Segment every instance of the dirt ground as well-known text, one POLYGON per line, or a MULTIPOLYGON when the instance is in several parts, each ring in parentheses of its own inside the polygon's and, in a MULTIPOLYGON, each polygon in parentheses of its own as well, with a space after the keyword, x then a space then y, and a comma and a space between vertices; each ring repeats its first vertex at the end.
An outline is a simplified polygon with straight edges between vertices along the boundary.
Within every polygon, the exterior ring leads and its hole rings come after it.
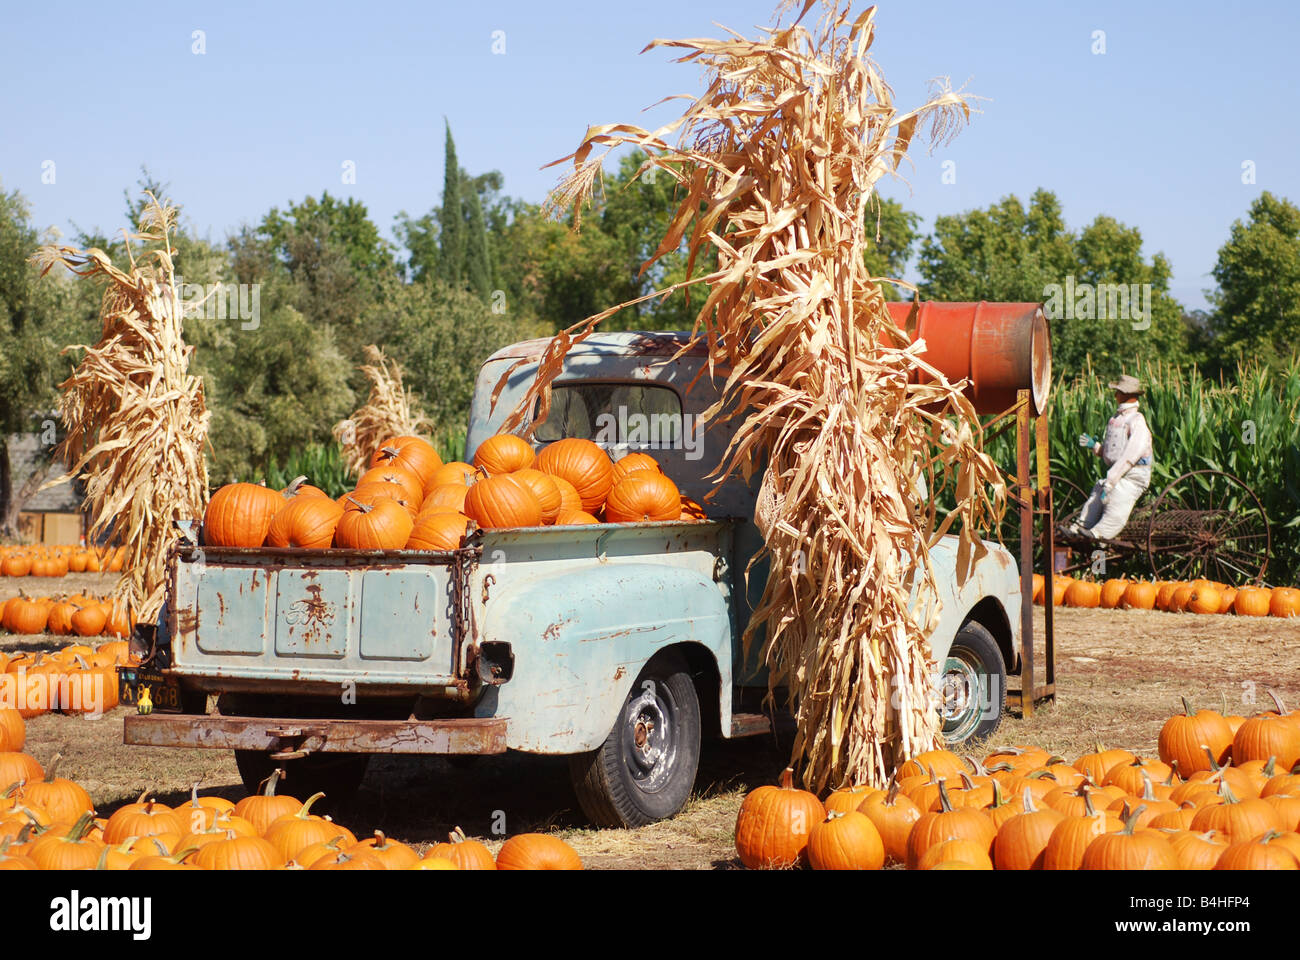
MULTIPOLYGON (((635 830, 595 830, 586 826, 569 786, 565 759, 511 754, 454 764, 442 759, 383 757, 373 759, 358 796, 335 815, 359 835, 378 829, 418 847, 441 839, 457 824, 495 849, 505 833, 554 829, 576 848, 588 868, 729 869, 738 867, 732 843, 735 815, 745 792, 776 777, 788 756, 769 736, 706 744, 694 797, 674 820, 635 830)), ((1271 704, 1266 691, 1273 688, 1292 706, 1300 701, 1300 620, 1182 615, 1156 612, 1057 609, 1057 701, 1039 708, 1031 718, 1007 717, 990 745, 1036 743, 1072 759, 1098 743, 1153 754, 1158 730, 1185 694, 1195 704, 1246 715, 1271 704)), ((244 794, 231 754, 221 751, 131 747, 122 745, 123 708, 96 720, 53 714, 29 720, 27 750, 43 763, 62 753, 61 773, 82 782, 105 814, 151 787, 164 802, 179 803, 196 780, 203 790, 236 799, 244 794)), ((0 601, 23 589, 30 594, 108 590, 113 578, 84 575, 57 580, 0 580, 0 601)), ((19 638, 0 633, 0 649, 55 649, 61 644, 56 637, 19 638)), ((1038 609, 1036 635, 1042 636, 1042 609, 1038 609)))

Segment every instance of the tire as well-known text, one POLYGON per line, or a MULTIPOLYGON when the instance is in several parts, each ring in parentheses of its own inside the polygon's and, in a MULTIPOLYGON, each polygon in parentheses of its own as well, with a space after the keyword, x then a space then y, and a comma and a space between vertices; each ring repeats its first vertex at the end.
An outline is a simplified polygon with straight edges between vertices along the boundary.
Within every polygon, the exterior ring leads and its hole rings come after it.
POLYGON ((950 746, 987 738, 997 730, 1005 710, 1006 672, 1002 653, 991 633, 981 624, 972 620, 962 626, 954 639, 940 676, 939 691, 942 700, 940 709, 943 737, 950 746))
POLYGON ((699 701, 686 664, 679 655, 670 651, 655 656, 638 675, 605 742, 596 751, 570 757, 570 775, 580 806, 594 825, 613 827, 637 827, 674 816, 685 805, 693 789, 700 756, 701 720, 699 701))
POLYGON ((265 752, 248 750, 234 750, 235 759, 244 787, 249 794, 260 792, 262 784, 278 766, 285 771, 282 792, 304 801, 319 791, 326 795, 312 808, 314 812, 327 812, 347 803, 356 793, 364 777, 369 760, 369 754, 311 754, 303 758, 287 761, 275 761, 265 752))

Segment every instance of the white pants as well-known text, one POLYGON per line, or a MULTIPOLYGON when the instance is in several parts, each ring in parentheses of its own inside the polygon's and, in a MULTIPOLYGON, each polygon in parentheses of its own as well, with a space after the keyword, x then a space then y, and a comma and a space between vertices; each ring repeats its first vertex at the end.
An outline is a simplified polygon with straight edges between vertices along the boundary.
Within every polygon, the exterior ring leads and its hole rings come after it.
POLYGON ((1116 484, 1114 489, 1102 500, 1104 481, 1100 481, 1095 485, 1083 507, 1078 522, 1081 531, 1097 539, 1113 539, 1120 533, 1137 501, 1150 484, 1151 466, 1134 466, 1116 484))

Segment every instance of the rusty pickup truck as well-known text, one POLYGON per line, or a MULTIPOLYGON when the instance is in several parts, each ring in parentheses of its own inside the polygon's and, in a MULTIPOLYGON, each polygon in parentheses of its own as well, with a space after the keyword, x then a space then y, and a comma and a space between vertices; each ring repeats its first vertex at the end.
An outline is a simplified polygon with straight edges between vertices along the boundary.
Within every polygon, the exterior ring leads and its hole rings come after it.
MULTIPOLYGON (((241 549, 184 542, 173 551, 167 600, 141 675, 169 687, 178 712, 130 716, 123 735, 128 744, 231 749, 250 790, 279 765, 299 787, 345 793, 359 785, 371 754, 491 755, 510 751, 569 756, 572 782, 583 812, 596 824, 634 826, 675 815, 691 794, 703 741, 769 732, 774 718, 761 709, 767 679, 754 653, 746 663, 739 637, 762 590, 766 569, 744 570, 762 542, 753 519, 757 486, 734 478, 716 487, 710 476, 731 437, 731 422, 701 428, 700 415, 717 397, 702 351, 682 353, 684 334, 610 333, 591 337, 572 350, 555 385, 552 411, 535 431, 535 445, 573 436, 592 438, 616 458, 636 449, 650 452, 685 494, 707 504, 708 521, 480 530, 451 552, 241 549)), ((954 552, 946 540, 933 552, 943 606, 931 640, 944 734, 956 743, 994 731, 1004 710, 1007 675, 1018 671, 1022 623, 1020 570, 1011 553, 994 543, 964 583, 957 583, 954 552)), ((487 359, 479 373, 469 421, 467 455, 497 430, 534 375, 547 340, 516 343, 487 359), (496 404, 490 395, 504 374, 519 360, 496 404)))

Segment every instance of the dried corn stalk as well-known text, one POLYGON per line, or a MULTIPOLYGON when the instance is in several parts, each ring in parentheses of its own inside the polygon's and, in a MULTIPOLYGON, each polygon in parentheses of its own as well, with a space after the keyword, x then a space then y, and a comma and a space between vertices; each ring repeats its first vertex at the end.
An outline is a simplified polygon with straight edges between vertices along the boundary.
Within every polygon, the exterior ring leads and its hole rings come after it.
POLYGON ((60 415, 68 433, 57 452, 71 476, 84 476, 91 540, 104 536, 127 547, 123 573, 112 594, 115 605, 127 604, 144 623, 155 620, 164 598, 166 553, 178 535, 173 521, 200 518, 206 507, 208 480, 203 450, 209 424, 201 379, 188 374, 190 352, 183 339, 183 306, 175 286, 170 237, 178 211, 150 196, 136 234, 126 235, 130 272, 119 270, 102 250, 47 244, 34 255, 43 275, 59 263, 83 278, 103 278, 106 286, 101 306, 102 331, 98 344, 65 348, 86 351, 70 378, 60 385, 60 415))
POLYGON ((368 466, 371 456, 384 440, 397 436, 415 435, 434 424, 419 411, 417 398, 412 392, 403 388, 401 369, 396 362, 386 358, 378 347, 369 344, 364 351, 368 363, 359 367, 371 385, 367 402, 349 418, 335 425, 332 433, 342 448, 346 470, 353 476, 359 476, 368 466))
MULTIPOLYGON (((766 463, 758 516, 771 566, 765 594, 745 634, 746 648, 763 627, 771 688, 788 687, 797 708, 796 761, 802 756, 804 782, 816 789, 844 782, 882 784, 903 758, 937 745, 936 703, 926 638, 938 615, 929 550, 950 527, 958 534, 960 576, 985 551, 975 532, 1004 505, 1005 491, 993 462, 983 453, 978 418, 961 391, 924 361, 924 343, 911 344, 890 320, 877 279, 866 274, 862 258, 870 200, 878 179, 897 170, 919 125, 928 122, 931 142, 944 142, 970 117, 967 98, 942 85, 920 109, 901 114, 868 53, 874 35, 874 7, 850 21, 850 5, 826 0, 816 28, 800 25, 815 0, 808 0, 791 26, 774 25, 762 39, 656 41, 649 46, 677 47, 706 70, 706 89, 676 121, 654 132, 623 124, 592 127, 571 159, 575 168, 552 197, 555 207, 585 202, 602 167, 592 148, 633 144, 647 154, 638 174, 655 166, 680 182, 682 201, 652 261, 686 242, 692 259, 711 242, 718 250, 716 270, 671 288, 704 282, 709 290, 692 334, 708 346, 710 370, 726 378, 721 400, 706 416, 742 418, 719 474, 749 476, 766 463), (930 492, 955 484, 957 510, 940 522, 919 489, 923 477, 930 492), (935 378, 922 386, 908 381, 918 370, 935 378)), ((624 303, 561 332, 542 359, 537 379, 505 425, 531 432, 528 413, 540 399, 539 423, 549 410, 550 384, 569 349, 624 303)))

